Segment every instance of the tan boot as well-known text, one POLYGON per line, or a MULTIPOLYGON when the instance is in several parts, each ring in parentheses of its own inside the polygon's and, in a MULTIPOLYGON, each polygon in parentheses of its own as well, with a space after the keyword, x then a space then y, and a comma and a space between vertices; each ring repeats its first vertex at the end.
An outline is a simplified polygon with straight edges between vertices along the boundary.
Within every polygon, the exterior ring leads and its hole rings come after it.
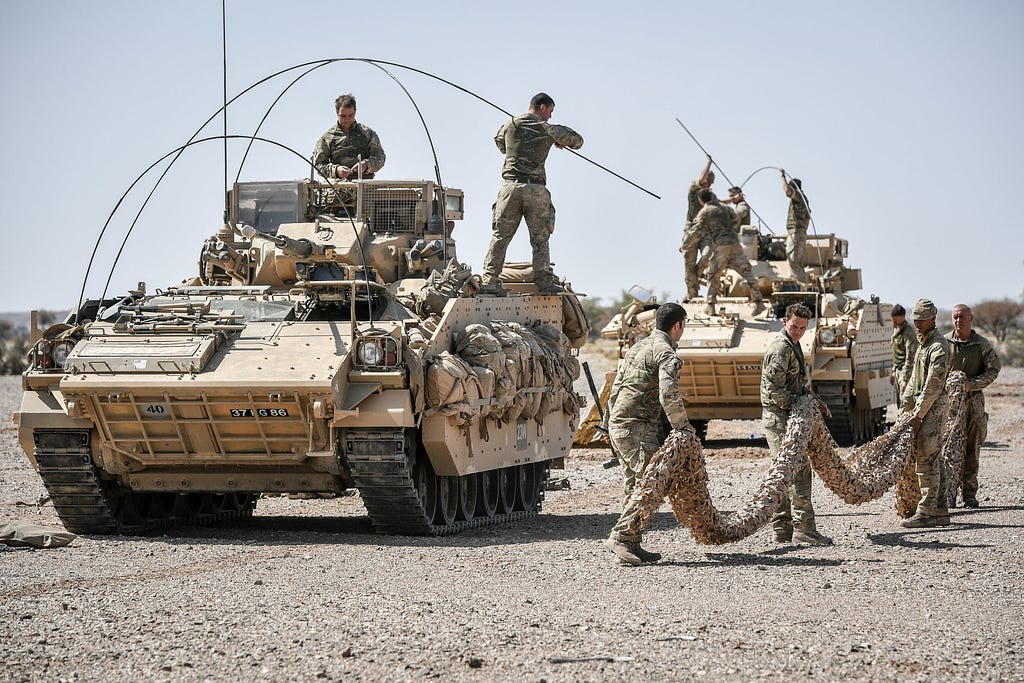
POLYGON ((936 522, 933 516, 923 514, 919 512, 912 517, 901 522, 901 526, 905 528, 930 528, 936 526, 936 522))
POLYGON ((813 529, 809 530, 795 530, 792 537, 793 542, 814 545, 825 546, 833 544, 833 540, 813 529))
POLYGON ((639 546, 639 544, 623 542, 613 538, 607 538, 604 545, 615 554, 619 558, 621 562, 633 566, 640 566, 644 561, 637 555, 635 551, 639 546))

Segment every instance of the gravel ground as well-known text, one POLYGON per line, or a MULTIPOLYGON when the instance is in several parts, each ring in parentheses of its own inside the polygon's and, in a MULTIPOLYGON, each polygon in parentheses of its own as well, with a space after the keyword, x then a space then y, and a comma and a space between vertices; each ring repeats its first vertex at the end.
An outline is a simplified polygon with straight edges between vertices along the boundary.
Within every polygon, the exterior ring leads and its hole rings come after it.
MULTIPOLYGON (((661 564, 634 568, 619 566, 601 543, 617 516, 621 482, 618 471, 601 469, 607 450, 575 450, 566 467, 570 490, 548 492, 542 516, 524 523, 442 539, 375 536, 357 497, 318 501, 272 498, 261 500, 254 520, 158 537, 80 538, 64 549, 0 549, 0 680, 422 680, 484 681, 709 680, 1024 680, 1024 581, 1022 456, 1024 447, 1024 369, 1007 369, 987 393, 992 420, 981 466, 981 509, 954 511, 952 527, 909 531, 899 528, 891 494, 861 507, 847 506, 816 482, 814 496, 821 530, 836 539, 833 548, 776 545, 767 529, 735 545, 699 547, 665 510, 655 520, 645 545, 666 554, 661 564)), ((768 465, 767 448, 756 422, 712 423, 709 432, 709 470, 718 507, 733 510, 752 494, 768 465)), ((10 416, 20 400, 20 378, 0 378, 0 523, 17 520, 60 526, 52 507, 32 504, 45 491, 17 444, 10 416)))

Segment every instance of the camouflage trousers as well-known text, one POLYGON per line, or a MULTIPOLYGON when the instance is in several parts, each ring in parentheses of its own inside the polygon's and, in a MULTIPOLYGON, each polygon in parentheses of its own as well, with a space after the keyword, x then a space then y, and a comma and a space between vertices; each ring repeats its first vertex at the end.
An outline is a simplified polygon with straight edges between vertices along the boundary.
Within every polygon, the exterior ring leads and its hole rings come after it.
POLYGON ((684 229, 682 244, 678 250, 684 255, 684 275, 687 299, 695 298, 699 292, 699 275, 697 265, 698 256, 705 246, 709 246, 709 242, 704 234, 693 229, 689 223, 684 229))
MULTIPOLYGON (((772 518, 773 529, 777 532, 788 532, 795 528, 802 531, 816 531, 816 522, 811 496, 811 469, 809 460, 805 457, 801 465, 794 474, 792 482, 772 518)), ((785 432, 788 415, 787 411, 764 409, 762 423, 765 430, 771 456, 774 461, 778 457, 785 432)))
POLYGON ((809 281, 803 266, 803 259, 807 234, 806 230, 791 230, 787 231, 786 250, 787 259, 794 277, 799 281, 805 283, 809 281))
POLYGON ((708 303, 714 303, 721 285, 719 280, 727 268, 731 268, 741 275, 750 286, 750 301, 762 301, 762 296, 752 273, 750 263, 739 244, 729 244, 714 247, 709 270, 707 298, 708 303))
POLYGON ((485 284, 497 284, 504 265, 507 249, 523 218, 527 223, 533 255, 534 283, 542 289, 555 283, 551 267, 548 240, 554 229, 555 212, 548 189, 543 185, 505 180, 493 205, 492 238, 485 259, 482 279, 485 284))
MULTIPOLYGON (((978 472, 981 446, 987 436, 987 428, 988 416, 985 410, 984 394, 980 391, 973 391, 965 398, 964 409, 966 413, 965 436, 965 449, 960 482, 964 498, 976 497, 978 486, 978 472)), ((948 484, 955 486, 955 481, 948 484)))
POLYGON ((915 469, 921 494, 917 509, 918 514, 926 516, 944 515, 948 513, 945 493, 946 489, 945 470, 940 456, 941 446, 940 440, 941 430, 947 418, 948 404, 936 401, 923 419, 914 443, 915 469))
POLYGON ((662 444, 660 425, 639 422, 623 426, 610 425, 609 429, 611 443, 617 453, 624 476, 624 496, 622 512, 609 537, 624 542, 641 542, 642 530, 638 528, 639 502, 630 503, 630 497, 637 482, 649 463, 651 458, 662 444))

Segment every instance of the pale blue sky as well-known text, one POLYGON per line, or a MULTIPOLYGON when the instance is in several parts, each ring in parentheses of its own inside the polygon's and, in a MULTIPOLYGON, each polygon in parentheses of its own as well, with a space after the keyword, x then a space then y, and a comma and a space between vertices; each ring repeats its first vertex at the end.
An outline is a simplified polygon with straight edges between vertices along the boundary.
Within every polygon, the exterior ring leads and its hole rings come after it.
MULTIPOLYGON (((538 90, 548 91, 558 103, 553 121, 571 125, 587 139, 581 152, 662 196, 658 201, 562 151, 553 150, 547 168, 558 219, 551 247, 556 269, 580 291, 607 298, 636 283, 679 296, 683 291, 680 239, 686 189, 703 164, 703 155, 673 119, 683 119, 735 183, 763 165, 782 166, 804 181, 818 231, 850 239, 850 264, 864 269, 864 294, 910 305, 918 297, 931 297, 941 306, 1020 294, 1024 288, 1024 226, 1017 197, 1024 185, 1024 3, 985 1, 709 3, 676 2, 420 3, 275 2, 228 0, 229 92, 233 94, 274 71, 316 58, 367 57, 407 64, 445 77, 518 114, 538 90)), ((72 307, 99 229, 122 192, 153 161, 184 142, 221 103, 221 3, 217 0, 169 2, 0 2, 0 78, 5 106, 0 109, 0 185, 4 207, 3 242, 8 259, 0 289, 0 311, 72 307)), ((394 81, 366 63, 342 63, 319 69, 290 90, 260 133, 306 153, 333 121, 333 97, 349 90, 359 98, 358 120, 377 130, 389 158, 381 177, 432 177, 432 158, 417 116, 394 81)), ((120 293, 144 279, 153 290, 194 274, 200 245, 222 221, 223 149, 218 142, 186 153, 153 198, 115 271, 112 292, 120 293)), ((393 69, 421 106, 437 148, 444 182, 466 190, 467 218, 457 227, 459 257, 479 272, 490 233, 490 208, 498 189, 501 158, 491 139, 505 117, 479 101, 420 75, 393 69)), ((749 181, 748 198, 771 229, 783 231, 786 203, 776 171, 764 171, 749 181)), ((145 194, 130 194, 101 247, 87 295, 99 296, 117 246, 145 194)), ((309 172, 298 159, 264 145, 249 158, 242 179, 297 178, 309 172)), ((229 132, 248 134, 290 78, 280 78, 239 101, 229 112, 229 132)), ((509 259, 530 258, 525 228, 514 240, 509 259)), ((232 178, 243 145, 231 144, 232 178)))

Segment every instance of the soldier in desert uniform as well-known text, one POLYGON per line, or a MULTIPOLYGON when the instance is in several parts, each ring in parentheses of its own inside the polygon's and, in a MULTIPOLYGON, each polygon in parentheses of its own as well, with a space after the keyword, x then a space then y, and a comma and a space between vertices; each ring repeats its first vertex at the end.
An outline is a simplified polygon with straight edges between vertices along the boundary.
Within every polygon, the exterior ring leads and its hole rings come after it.
POLYGON ((550 263, 549 238, 554 229, 555 212, 546 183, 545 161, 552 145, 562 148, 579 149, 583 144, 583 137, 569 127, 548 123, 555 107, 554 100, 545 93, 539 93, 531 99, 529 111, 512 119, 500 128, 494 139, 498 148, 505 156, 502 174, 503 182, 493 208, 492 236, 483 267, 483 293, 504 294, 500 284, 500 275, 503 268, 507 249, 523 217, 527 223, 533 255, 533 270, 534 282, 541 293, 550 294, 562 291, 555 281, 550 263))
POLYGON ((343 180, 357 178, 362 172, 362 178, 369 179, 383 167, 386 158, 377 134, 369 127, 355 121, 356 101, 352 94, 344 94, 335 99, 335 107, 338 121, 318 141, 314 149, 313 160, 314 167, 326 178, 343 180))

